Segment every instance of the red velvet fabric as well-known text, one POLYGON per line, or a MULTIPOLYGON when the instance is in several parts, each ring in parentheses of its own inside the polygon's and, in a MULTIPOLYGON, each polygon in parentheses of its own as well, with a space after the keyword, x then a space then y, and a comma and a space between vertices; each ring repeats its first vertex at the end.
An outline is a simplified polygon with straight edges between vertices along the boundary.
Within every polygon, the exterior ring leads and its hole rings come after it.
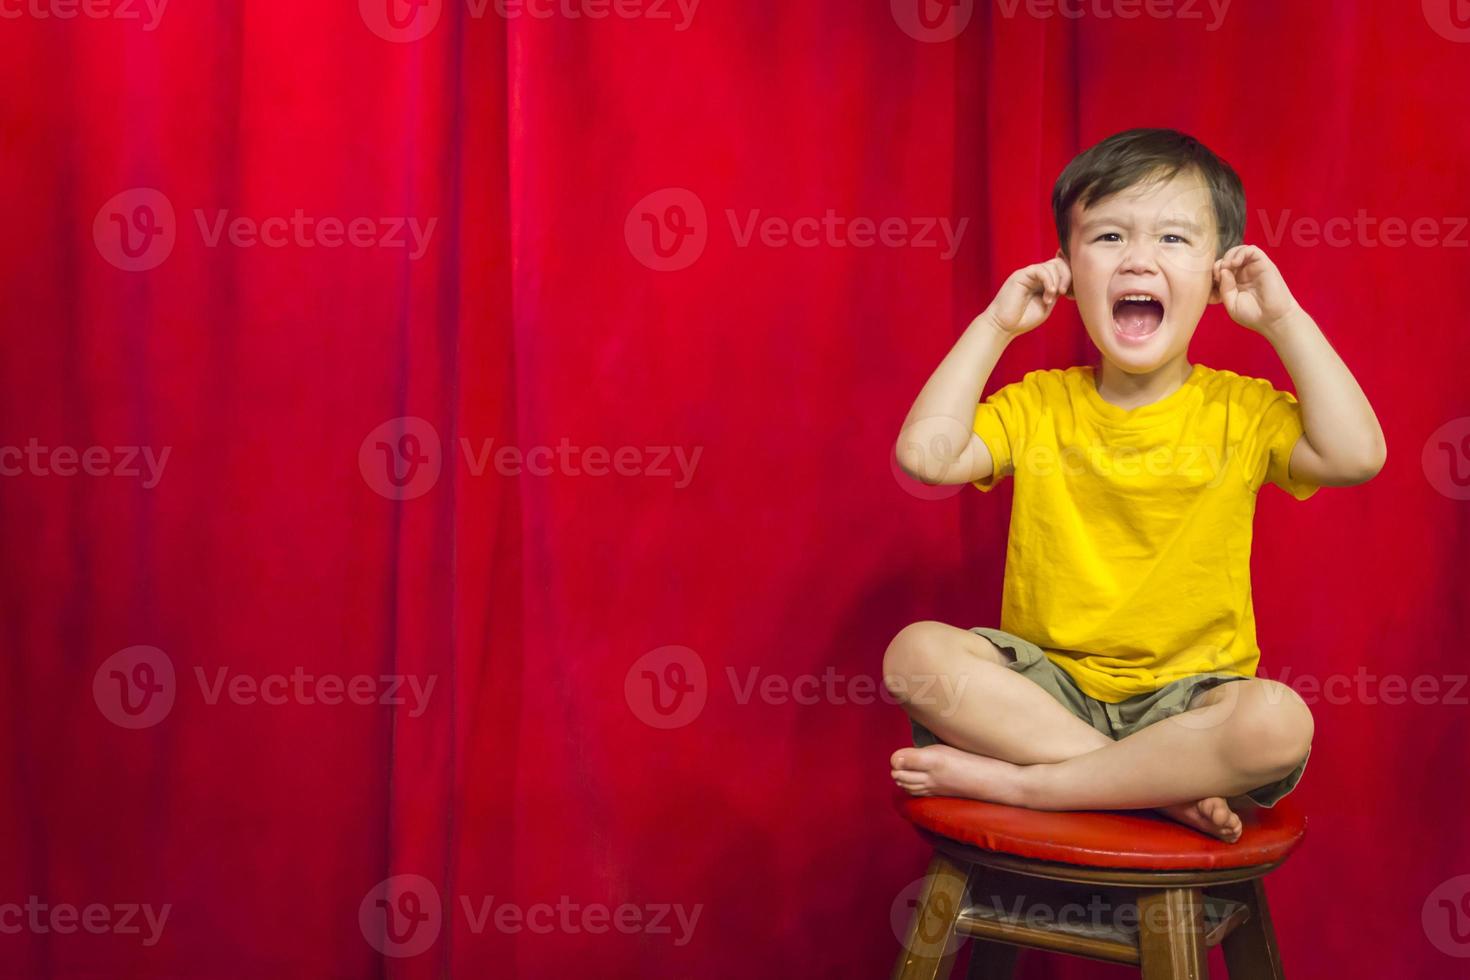
MULTIPOLYGON (((893 476, 891 445, 919 386, 1010 270, 1055 252, 1046 203, 1053 177, 1079 148, 1128 125, 1173 125, 1195 132, 1237 165, 1250 195, 1249 238, 1267 249, 1375 403, 1391 450, 1377 480, 1296 503, 1268 487, 1256 522, 1256 605, 1266 677, 1318 684, 1313 761, 1294 797, 1312 817, 1314 843, 1271 880, 1287 970, 1305 976, 1449 976, 1470 843, 1453 832, 1465 805, 1463 667, 1470 513, 1461 493, 1467 395, 1464 159, 1470 158, 1470 49, 1451 3, 1234 3, 1223 18, 1101 16, 1095 5, 957 4, 959 34, 899 3, 700 4, 689 22, 672 16, 500 16, 492 3, 169 3, 150 28, 149 6, 7 3, 0 31, 0 190, 4 206, 0 447, 38 449, 0 481, 4 640, 0 906, 46 905, 38 924, 0 910, 0 974, 12 977, 877 976, 897 953, 891 909, 924 866, 925 849, 890 807, 887 756, 908 738, 903 712, 874 694, 884 646, 909 621, 997 624, 1008 495, 919 493, 893 476), (172 909, 155 942, 121 928, 122 905, 172 909), (1432 243, 1385 243, 1386 219, 1427 220, 1432 243), (1436 698, 1393 701, 1386 675, 1437 681, 1436 698), (1371 909, 1393 944, 1366 943, 1345 909, 1371 909), (419 255, 391 224, 437 221, 419 255), (128 446, 170 455, 151 486, 128 446), (637 464, 589 475, 590 447, 637 464), (539 466, 474 462, 508 445, 539 466), (1309 233, 1334 218, 1350 222, 1341 246, 1309 233), (106 910, 105 929, 66 928, 92 905, 106 910), (856 230, 895 218, 904 245, 856 230), (937 218, 965 227, 948 259, 937 218), (638 914, 634 930, 608 925, 623 905, 638 914)), ((1094 357, 1071 308, 1008 351, 991 385, 1094 357)), ((1193 359, 1290 384, 1272 349, 1213 310, 1199 329, 1193 359)), ((1022 976, 1095 976, 1099 966, 1034 961, 1022 976)))
POLYGON ((1308 821, 1297 802, 1288 796, 1272 808, 1253 808, 1242 814, 1242 835, 1233 844, 1214 839, 1151 812, 1105 811, 1039 811, 972 800, 937 797, 916 798, 900 793, 893 798, 898 811, 917 828, 988 851, 1030 859, 1103 868, 1142 870, 1225 869, 1271 864, 1284 860, 1304 839, 1308 821))

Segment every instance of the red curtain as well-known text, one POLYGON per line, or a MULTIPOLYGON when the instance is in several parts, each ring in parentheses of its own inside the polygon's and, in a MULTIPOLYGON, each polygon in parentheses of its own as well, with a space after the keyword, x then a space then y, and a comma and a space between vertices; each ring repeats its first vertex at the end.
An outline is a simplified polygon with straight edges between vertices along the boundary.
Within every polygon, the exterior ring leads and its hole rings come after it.
MULTIPOLYGON (((1173 125, 1198 135, 1237 166, 1249 192, 1250 228, 1360 380, 1388 434, 1390 463, 1375 481, 1296 502, 1268 488, 1258 507, 1255 576, 1263 674, 1297 685, 1317 713, 1313 764, 1296 794, 1312 815, 1308 842, 1270 881, 1287 970, 1297 975, 1450 977, 1469 952, 1463 781, 1470 415, 1464 365, 1470 26, 1453 0, 1417 4, 1064 2, 802 4, 418 2, 259 5, 25 2, 0 7, 5 358, 0 359, 5 719, 0 781, 0 969, 9 977, 878 976, 898 952, 891 922, 926 855, 890 806, 886 756, 908 737, 903 712, 876 694, 886 641, 914 619, 997 623, 1009 494, 927 492, 895 477, 890 448, 917 388, 1009 270, 1053 254, 1050 183, 1075 151, 1129 125, 1173 125)), ((1010 349, 990 385, 1095 358, 1072 308, 1010 349)), ((1291 385, 1272 349, 1213 308, 1197 333, 1193 360, 1291 385)), ((1129 976, 1125 970, 1029 955, 1022 977, 1129 976)))

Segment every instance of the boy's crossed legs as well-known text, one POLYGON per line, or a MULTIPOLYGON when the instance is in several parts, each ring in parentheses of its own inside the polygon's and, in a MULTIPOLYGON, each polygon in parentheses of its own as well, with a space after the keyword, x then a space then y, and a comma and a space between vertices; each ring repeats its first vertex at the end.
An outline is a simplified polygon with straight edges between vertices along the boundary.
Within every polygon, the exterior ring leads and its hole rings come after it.
POLYGON ((903 629, 893 641, 884 659, 885 682, 915 720, 948 744, 895 751, 891 761, 895 782, 914 795, 952 795, 1047 810, 1156 808, 1165 815, 1229 842, 1239 838, 1241 823, 1230 806, 1252 804, 1244 793, 1291 773, 1307 753, 1313 733, 1311 712, 1287 686, 1264 679, 1232 681, 1195 694, 1188 710, 1145 727, 1116 741, 1075 716, 1040 686, 1007 666, 1013 655, 978 634, 935 622, 920 622, 903 629), (949 683, 928 686, 928 697, 917 694, 932 677, 949 683))

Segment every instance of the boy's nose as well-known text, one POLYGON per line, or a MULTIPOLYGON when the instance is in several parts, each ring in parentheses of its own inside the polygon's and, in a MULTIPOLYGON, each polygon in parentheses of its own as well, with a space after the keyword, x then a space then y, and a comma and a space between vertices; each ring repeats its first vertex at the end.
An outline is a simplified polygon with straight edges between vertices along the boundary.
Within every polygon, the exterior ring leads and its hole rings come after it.
POLYGON ((1133 243, 1124 251, 1118 272, 1123 273, 1131 273, 1135 274, 1158 271, 1157 258, 1151 246, 1143 243, 1133 243))

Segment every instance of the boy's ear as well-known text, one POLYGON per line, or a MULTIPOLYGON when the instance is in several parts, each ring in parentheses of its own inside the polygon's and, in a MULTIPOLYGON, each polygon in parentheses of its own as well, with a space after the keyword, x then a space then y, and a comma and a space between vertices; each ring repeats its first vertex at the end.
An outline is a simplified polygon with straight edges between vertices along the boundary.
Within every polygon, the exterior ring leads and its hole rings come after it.
POLYGON ((1214 263, 1212 262, 1211 266, 1212 276, 1212 285, 1210 293, 1208 297, 1207 304, 1218 304, 1224 302, 1220 292, 1218 274, 1214 263))
MULTIPOLYGON (((1063 294, 1067 298, 1075 300, 1074 284, 1069 278, 1069 285, 1067 291, 1063 294)), ((1060 258, 1069 263, 1069 259, 1059 247, 1055 257, 1060 258)))

